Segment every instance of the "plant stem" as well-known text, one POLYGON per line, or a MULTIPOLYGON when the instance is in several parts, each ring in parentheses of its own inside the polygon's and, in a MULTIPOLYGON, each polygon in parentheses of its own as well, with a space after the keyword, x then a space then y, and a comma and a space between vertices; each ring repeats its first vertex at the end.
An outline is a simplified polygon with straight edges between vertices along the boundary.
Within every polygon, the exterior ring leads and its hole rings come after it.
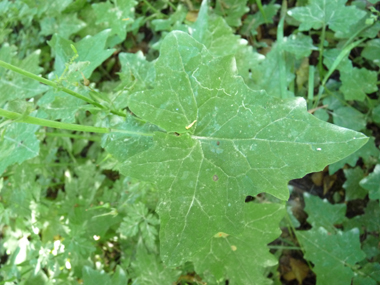
MULTIPOLYGON (((95 106, 101 108, 99 109, 107 110, 107 108, 100 104, 80 94, 62 86, 61 86, 55 82, 44 78, 12 65, 0 60, 0 66, 30 78, 35 80, 39 82, 57 89, 61 90, 66 93, 82 100, 95 106)), ((122 112, 116 111, 114 110, 110 110, 111 113, 124 117, 127 116, 122 112)))
POLYGON ((323 59, 324 45, 326 30, 326 26, 324 23, 322 30, 321 36, 320 39, 319 56, 318 63, 318 67, 320 78, 323 78, 324 69, 323 68, 323 59))
POLYGON ((143 1, 148 7, 150 9, 154 12, 160 15, 165 15, 163 14, 149 3, 147 0, 143 0, 143 1))
POLYGON ((169 1, 171 0, 167 0, 165 1, 175 12, 177 9, 177 8, 174 4, 169 1))
POLYGON ((114 132, 123 133, 131 135, 148 136, 153 136, 153 133, 144 133, 115 129, 98 127, 78 125, 79 124, 71 124, 59 122, 27 116, 18 113, 12 112, 2 109, 0 109, 0 116, 10 119, 15 120, 19 120, 16 122, 21 122, 26 123, 48 127, 60 129, 64 129, 74 131, 88 132, 99 133, 104 133, 102 134, 114 132))

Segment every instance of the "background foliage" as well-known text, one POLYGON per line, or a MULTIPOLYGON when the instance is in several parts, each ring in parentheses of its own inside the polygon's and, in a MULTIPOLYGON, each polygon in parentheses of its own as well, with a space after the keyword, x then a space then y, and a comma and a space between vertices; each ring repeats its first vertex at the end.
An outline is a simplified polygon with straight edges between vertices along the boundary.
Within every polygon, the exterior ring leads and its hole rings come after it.
POLYGON ((379 127, 380 121, 379 81, 380 51, 379 1, 305 0, 272 1, 256 0, 218 0, 214 1, 182 0, 137 1, 129 0, 90 1, 86 0, 1 0, 0 5, 0 60, 34 74, 50 79, 50 85, 0 66, 0 265, 0 284, 228 284, 377 284, 380 280, 380 196, 379 127))

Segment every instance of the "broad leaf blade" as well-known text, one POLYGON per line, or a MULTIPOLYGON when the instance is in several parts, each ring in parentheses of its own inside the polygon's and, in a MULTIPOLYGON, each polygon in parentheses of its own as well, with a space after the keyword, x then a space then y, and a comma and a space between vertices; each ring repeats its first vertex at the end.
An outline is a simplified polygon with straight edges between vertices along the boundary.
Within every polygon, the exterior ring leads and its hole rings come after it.
POLYGON ((332 234, 323 228, 319 228, 307 231, 297 231, 297 237, 306 251, 305 258, 313 262, 315 266, 313 269, 317 276, 317 285, 328 284, 350 284, 355 274, 351 268, 358 262, 365 258, 365 253, 361 250, 360 246, 359 231, 356 229, 346 232, 339 232, 336 234, 332 234))
POLYGON ((304 7, 297 7, 288 11, 288 14, 301 22, 299 29, 302 31, 306 31, 312 29, 319 29, 325 26, 329 26, 334 32, 348 32, 351 25, 356 24, 366 13, 363 11, 358 9, 354 6, 345 6, 346 0, 310 0, 308 5, 304 7))
MULTIPOLYGON (((299 98, 286 100, 270 97, 263 92, 250 90, 236 73, 235 59, 231 56, 214 58, 205 47, 183 32, 172 32, 162 41, 160 58, 155 62, 156 74, 155 88, 132 94, 129 106, 133 113, 167 131, 167 134, 156 132, 150 147, 124 161, 121 167, 122 173, 157 184, 161 191, 161 203, 158 209, 161 220, 160 240, 162 258, 168 265, 176 266, 186 261, 194 261, 196 268, 206 268, 206 264, 212 268, 211 273, 217 279, 225 277, 238 282, 242 277, 236 277, 231 265, 225 265, 224 274, 217 268, 227 253, 224 247, 213 251, 214 246, 211 242, 217 233, 225 233, 233 240, 250 232, 250 222, 255 220, 254 215, 244 203, 245 196, 266 192, 283 200, 287 199, 289 194, 286 185, 290 179, 304 176, 308 172, 322 170, 326 164, 334 162, 354 151, 368 141, 365 136, 318 120, 306 111, 305 101, 299 98), (213 252, 215 256, 204 262, 204 255, 208 252, 213 252)), ((272 228, 281 219, 283 207, 273 205, 272 215, 262 209, 256 212, 268 221, 273 214, 272 228)), ((261 243, 268 243, 277 236, 272 231, 261 243)), ((245 258, 243 253, 230 247, 239 260, 245 258)), ((268 265, 264 256, 256 266, 268 265)), ((253 231, 251 235, 260 240, 260 233, 253 231)), ((256 272, 251 278, 262 278, 256 272)))

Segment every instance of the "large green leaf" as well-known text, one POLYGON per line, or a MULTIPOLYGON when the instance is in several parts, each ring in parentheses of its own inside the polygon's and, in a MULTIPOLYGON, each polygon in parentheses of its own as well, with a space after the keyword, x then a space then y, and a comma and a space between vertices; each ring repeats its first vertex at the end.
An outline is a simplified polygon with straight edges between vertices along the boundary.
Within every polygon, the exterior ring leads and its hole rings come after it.
POLYGON ((299 29, 302 31, 306 31, 312 29, 320 29, 324 26, 329 26, 333 31, 348 32, 351 25, 355 24, 367 14, 363 11, 358 9, 354 6, 345 6, 346 0, 310 0, 308 5, 304 7, 297 7, 288 11, 288 14, 300 22, 301 22, 299 29))
POLYGON ((376 146, 374 137, 370 137, 367 143, 361 148, 355 152, 343 159, 329 166, 329 173, 332 174, 334 173, 341 168, 346 164, 347 164, 353 167, 357 164, 356 163, 360 157, 362 158, 367 168, 369 168, 377 162, 379 157, 380 153, 379 149, 376 146))
MULTIPOLYGON (((217 281, 227 277, 233 282, 246 284, 261 277, 262 267, 275 263, 264 246, 278 235, 276 227, 283 214, 283 205, 244 205, 245 195, 255 195, 261 192, 267 192, 283 200, 287 199, 289 195, 286 185, 289 179, 303 176, 309 172, 322 170, 326 164, 339 160, 365 143, 367 139, 361 134, 319 121, 307 113, 304 99, 283 100, 267 96, 264 92, 250 90, 244 83, 241 77, 236 76, 236 66, 233 56, 215 57, 201 44, 185 33, 176 31, 169 34, 161 44, 161 55, 155 63, 156 73, 155 88, 131 94, 129 107, 133 113, 168 132, 154 132, 152 145, 139 153, 133 153, 127 160, 122 159, 121 172, 158 185, 161 190, 161 202, 158 208, 161 221, 160 237, 162 258, 169 266, 176 266, 187 260, 195 262, 195 268, 201 272, 209 268, 209 272, 217 281), (240 260, 244 260, 248 270, 239 273, 240 260), (244 244, 253 237, 255 241, 249 251, 244 244), (261 259, 248 258, 254 255, 261 259), (258 268, 253 275, 252 268, 258 268)), ((113 151, 117 156, 117 147, 113 151)))
POLYGON ((342 284, 340 285, 351 284, 352 279, 355 275, 352 269, 355 264, 365 258, 365 254, 360 248, 359 230, 355 229, 347 232, 339 232, 336 234, 332 234, 323 228, 319 228, 307 231, 297 231, 297 236, 305 251, 306 251, 305 258, 314 263, 313 271, 317 274, 317 285, 332 284, 342 284))
POLYGON ((197 41, 205 45, 210 52, 215 56, 225 56, 230 55, 235 56, 239 76, 240 74, 246 81, 249 79, 251 70, 256 69, 258 64, 264 59, 264 56, 254 51, 252 47, 248 45, 248 42, 235 34, 222 17, 208 11, 210 10, 207 0, 203 0, 198 16, 197 21, 191 26, 190 33, 197 41))

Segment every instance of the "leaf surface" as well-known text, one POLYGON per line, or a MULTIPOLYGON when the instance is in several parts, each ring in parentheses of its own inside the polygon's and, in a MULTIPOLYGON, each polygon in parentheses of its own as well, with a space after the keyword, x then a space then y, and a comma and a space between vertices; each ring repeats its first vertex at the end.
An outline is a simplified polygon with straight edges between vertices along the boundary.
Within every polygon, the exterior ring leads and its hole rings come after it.
POLYGON ((115 42, 121 42, 126 38, 127 32, 127 27, 133 24, 134 18, 134 14, 135 10, 134 7, 138 2, 131 0, 119 0, 117 1, 109 1, 101 3, 93 4, 92 6, 95 12, 97 19, 96 24, 102 24, 102 27, 111 29, 110 36, 116 35, 119 39, 115 42))
POLYGON ((169 268, 165 268, 161 261, 159 260, 158 256, 148 253, 144 247, 138 244, 137 247, 136 260, 132 263, 133 273, 132 273, 135 277, 133 284, 145 284, 149 285, 162 284, 175 284, 180 272, 174 269, 169 268))
POLYGON ((226 21, 229 25, 233 27, 237 27, 241 25, 241 18, 245 13, 249 11, 249 10, 246 4, 247 4, 247 0, 217 0, 216 3, 215 12, 220 15, 225 17, 226 21))
MULTIPOLYGON (((6 101, 11 100, 33 97, 46 91, 49 88, 32 79, 26 77, 19 74, 3 68, 0 68, 0 86, 1 92, 0 101, 0 105, 4 104, 6 101)), ((40 50, 35 51, 22 60, 18 60, 16 50, 14 46, 10 46, 6 43, 0 48, 0 60, 4 61, 25 70, 35 74, 40 74, 42 70, 38 65, 39 63, 40 50)))
POLYGON ((301 22, 299 29, 302 31, 306 31, 312 29, 321 29, 324 25, 328 26, 334 31, 348 32, 350 26, 356 23, 367 14, 363 11, 358 9, 354 6, 345 6, 346 0, 310 0, 307 6, 294 8, 288 11, 288 14, 300 22, 301 22))
POLYGON ((346 190, 345 197, 345 201, 348 201, 358 199, 364 199, 367 194, 367 190, 359 185, 360 180, 362 180, 364 176, 364 172, 363 171, 360 167, 356 167, 352 169, 345 169, 343 170, 347 180, 345 182, 342 187, 346 190))
POLYGON ((364 162, 368 169, 369 167, 377 163, 380 152, 379 150, 376 146, 374 137, 370 137, 367 143, 361 148, 355 152, 343 159, 329 166, 329 173, 332 174, 334 173, 341 168, 346 164, 347 164, 353 167, 357 164, 356 163, 360 157, 362 158, 364 162))
POLYGON ((329 203, 327 199, 323 199, 323 200, 318 197, 305 193, 304 196, 306 206, 305 207, 305 211, 308 215, 308 222, 315 228, 323 227, 330 232, 335 232, 336 230, 335 225, 341 224, 345 220, 346 208, 347 208, 345 204, 339 204, 333 205, 329 203))
POLYGON ((161 221, 160 236, 162 259, 170 266, 177 266, 185 261, 193 261, 197 270, 201 272, 210 267, 210 273, 217 281, 229 277, 231 282, 249 283, 262 277, 263 266, 273 265, 275 261, 264 245, 273 240, 278 234, 276 227, 284 214, 284 207, 279 205, 245 205, 245 196, 266 192, 283 200, 287 199, 289 194, 286 185, 289 179, 303 176, 309 172, 322 170, 326 164, 339 160, 365 143, 367 139, 361 134, 334 126, 318 120, 306 111, 305 101, 299 98, 286 100, 270 97, 261 91, 253 91, 246 86, 241 77, 237 76, 234 57, 214 57, 204 46, 185 33, 176 31, 168 34, 162 43, 160 57, 155 63, 156 75, 155 88, 142 91, 132 94, 129 101, 129 107, 133 113, 167 132, 154 132, 152 145, 141 152, 132 154, 122 162, 120 169, 123 173, 158 185, 161 190, 161 202, 158 209, 161 221), (255 245, 244 251, 244 240, 255 237, 255 245), (243 266, 248 269, 238 276, 238 266, 243 266), (248 256, 258 256, 260 266, 253 257, 247 261, 248 256), (252 267, 258 267, 253 275, 252 267), (221 238, 216 237, 218 233, 223 233, 221 238), (223 269, 224 260, 229 260, 223 269), (241 265, 243 260, 248 265, 241 265))
MULTIPOLYGON (((110 30, 105 30, 93 36, 87 36, 78 42, 74 43, 59 36, 60 35, 55 34, 49 44, 55 52, 55 61, 54 63, 55 73, 59 78, 65 69, 65 64, 75 55, 70 45, 74 45, 79 55, 75 62, 90 62, 81 70, 86 78, 89 78, 96 67, 103 63, 114 51, 114 49, 106 49, 105 47, 107 39, 110 33, 110 30)), ((78 71, 75 78, 77 80, 83 79, 81 73, 78 71)))
POLYGON ((380 201, 380 166, 378 163, 375 168, 373 172, 371 173, 366 177, 360 181, 360 186, 369 191, 369 198, 373 200, 379 199, 380 201))
POLYGON ((365 95, 378 91, 377 84, 377 74, 375 71, 371 71, 364 68, 359 69, 357 68, 350 68, 343 71, 341 69, 341 77, 342 85, 340 89, 343 93, 346 100, 355 100, 364 101, 367 95, 365 95))
POLYGON ((0 174, 10 165, 17 163, 21 163, 24 161, 34 157, 38 155, 39 151, 39 144, 40 142, 35 135, 35 133, 39 128, 39 126, 22 123, 13 123, 0 130, 1 134, 0 141, 0 174))
POLYGON ((358 262, 365 258, 365 253, 361 250, 360 246, 359 231, 356 229, 346 232, 339 232, 336 234, 332 234, 323 228, 318 228, 307 231, 297 231, 297 237, 304 248, 306 252, 305 257, 308 260, 312 261, 315 265, 313 269, 317 276, 317 285, 328 284, 350 284, 352 279, 355 275, 351 268, 358 262))

